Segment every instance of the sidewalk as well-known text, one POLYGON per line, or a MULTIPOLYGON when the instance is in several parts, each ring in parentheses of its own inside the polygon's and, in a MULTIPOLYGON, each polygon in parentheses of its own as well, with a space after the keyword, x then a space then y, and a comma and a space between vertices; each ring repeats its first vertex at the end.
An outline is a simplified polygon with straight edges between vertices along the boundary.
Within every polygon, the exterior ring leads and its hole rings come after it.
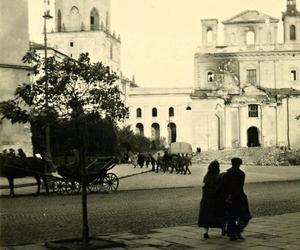
MULTIPOLYGON (((185 226, 156 229, 152 230, 149 234, 143 235, 139 235, 131 233, 123 233, 98 236, 97 238, 105 240, 109 240, 127 245, 123 247, 111 248, 108 249, 122 250, 120 249, 143 249, 147 250, 168 249, 176 249, 180 250, 191 249, 214 250, 248 250, 276 250, 280 249, 289 250, 300 250, 300 222, 299 224, 300 213, 292 213, 290 214, 262 217, 255 218, 251 220, 249 225, 243 235, 246 239, 242 241, 240 240, 232 242, 226 237, 220 235, 220 230, 210 230, 210 239, 204 240, 202 237, 203 230, 195 226, 185 226)), ((46 250, 45 244, 36 244, 34 245, 18 246, 3 248, 9 250, 46 250)))

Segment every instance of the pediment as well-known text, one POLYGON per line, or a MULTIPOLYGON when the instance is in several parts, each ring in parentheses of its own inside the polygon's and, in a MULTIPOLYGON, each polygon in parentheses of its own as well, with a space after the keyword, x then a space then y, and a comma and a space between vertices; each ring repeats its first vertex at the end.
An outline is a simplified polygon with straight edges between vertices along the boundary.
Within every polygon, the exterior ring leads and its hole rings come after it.
POLYGON ((227 20, 223 21, 223 24, 227 24, 244 23, 266 23, 264 22, 278 23, 279 21, 279 19, 273 17, 261 12, 254 10, 247 10, 227 20))
POLYGON ((247 86, 243 88, 243 95, 248 96, 267 96, 266 92, 263 92, 265 91, 259 89, 255 86, 253 85, 249 85, 251 86, 247 86))

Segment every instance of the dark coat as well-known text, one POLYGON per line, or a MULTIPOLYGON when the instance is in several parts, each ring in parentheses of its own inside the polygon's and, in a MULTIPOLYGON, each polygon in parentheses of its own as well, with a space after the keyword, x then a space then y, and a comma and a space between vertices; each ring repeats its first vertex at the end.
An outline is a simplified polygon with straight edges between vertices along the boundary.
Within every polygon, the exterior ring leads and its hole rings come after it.
POLYGON ((203 181, 204 183, 202 197, 200 204, 200 208, 198 220, 198 226, 208 228, 222 228, 223 216, 223 210, 222 201, 220 198, 220 191, 222 175, 216 174, 218 175, 206 175, 203 181))
POLYGON ((229 218, 234 218, 239 219, 243 225, 240 227, 245 227, 248 223, 251 218, 247 196, 244 191, 245 173, 238 168, 229 168, 224 175, 222 181, 222 194, 223 198, 226 202, 225 203, 225 212, 229 218))

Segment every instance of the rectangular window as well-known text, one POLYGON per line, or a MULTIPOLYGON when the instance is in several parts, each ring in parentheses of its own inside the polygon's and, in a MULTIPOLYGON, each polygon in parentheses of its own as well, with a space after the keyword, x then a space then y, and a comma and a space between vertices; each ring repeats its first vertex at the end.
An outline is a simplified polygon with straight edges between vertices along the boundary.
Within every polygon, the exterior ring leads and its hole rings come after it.
POLYGON ((256 74, 256 69, 250 69, 248 70, 247 71, 247 83, 255 84, 257 83, 256 74))
POLYGON ((297 81, 297 71, 295 70, 291 70, 291 81, 297 81))
POLYGON ((249 117, 258 117, 258 105, 254 104, 250 104, 249 106, 248 104, 248 113, 249 117))
POLYGON ((94 16, 90 16, 90 23, 92 27, 95 23, 94 16))

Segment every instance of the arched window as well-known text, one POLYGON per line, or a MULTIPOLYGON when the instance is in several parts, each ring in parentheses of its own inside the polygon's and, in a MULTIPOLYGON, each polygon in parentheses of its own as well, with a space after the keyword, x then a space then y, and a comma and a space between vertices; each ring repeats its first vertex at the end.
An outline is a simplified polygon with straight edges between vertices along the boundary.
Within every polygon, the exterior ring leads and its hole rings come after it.
POLYGON ((295 25, 291 25, 290 28, 290 40, 296 40, 296 29, 295 25))
POLYGON ((70 22, 69 26, 70 25, 68 29, 71 31, 73 31, 80 30, 81 26, 80 28, 79 10, 76 6, 73 6, 70 11, 70 22))
POLYGON ((207 43, 210 44, 212 43, 213 39, 212 29, 210 28, 208 28, 207 31, 207 43))
POLYGON ((171 107, 169 109, 169 117, 174 117, 174 109, 175 108, 171 107))
POLYGON ((255 35, 254 31, 248 31, 246 35, 246 44, 249 45, 254 45, 255 43, 255 35))
POLYGON ((142 112, 141 108, 137 108, 136 112, 136 116, 137 118, 141 118, 142 116, 142 112))
POLYGON ((97 9, 95 8, 94 7, 91 11, 90 16, 90 29, 93 30, 99 30, 99 14, 97 9))
POLYGON ((136 134, 143 135, 144 135, 144 128, 143 124, 139 123, 137 123, 136 126, 136 134))
POLYGON ((214 82, 214 73, 210 71, 210 72, 207 73, 207 82, 212 83, 210 82, 214 82))
POLYGON ((152 117, 157 117, 157 108, 153 108, 152 111, 152 117))
POLYGON ((291 81, 297 81, 297 70, 294 69, 290 71, 291 81))
POLYGON ((60 32, 62 31, 62 21, 61 12, 62 11, 58 10, 57 17, 57 31, 60 32))

